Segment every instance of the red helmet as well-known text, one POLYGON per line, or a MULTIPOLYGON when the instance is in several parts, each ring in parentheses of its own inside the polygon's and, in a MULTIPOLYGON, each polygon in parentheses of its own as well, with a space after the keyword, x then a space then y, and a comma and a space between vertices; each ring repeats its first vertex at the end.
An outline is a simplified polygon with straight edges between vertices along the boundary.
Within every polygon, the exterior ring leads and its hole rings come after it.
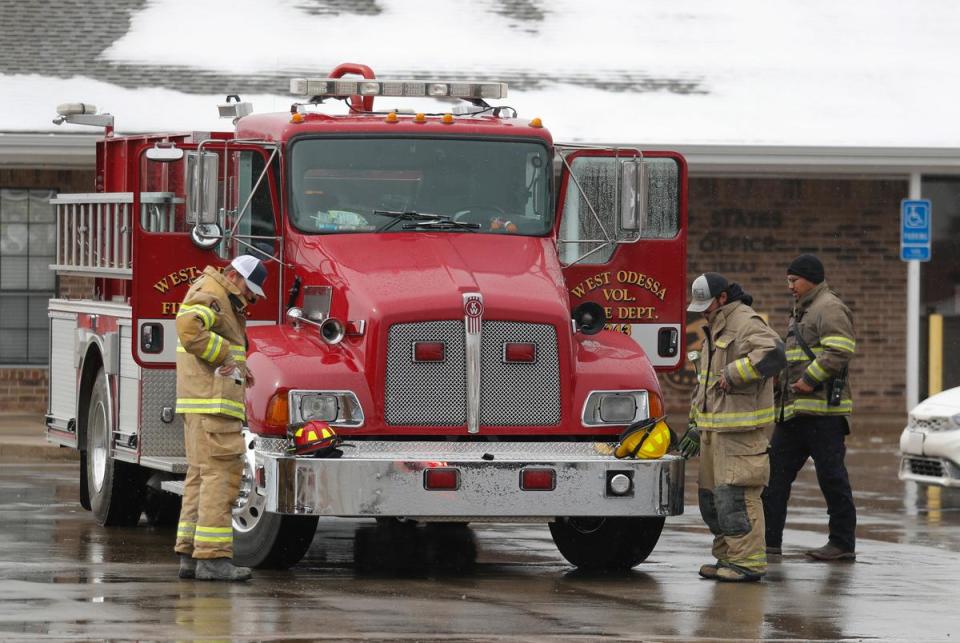
POLYGON ((326 457, 332 454, 340 444, 342 440, 326 421, 313 420, 303 423, 291 425, 288 429, 288 436, 291 441, 291 445, 287 447, 287 453, 300 456, 326 457))

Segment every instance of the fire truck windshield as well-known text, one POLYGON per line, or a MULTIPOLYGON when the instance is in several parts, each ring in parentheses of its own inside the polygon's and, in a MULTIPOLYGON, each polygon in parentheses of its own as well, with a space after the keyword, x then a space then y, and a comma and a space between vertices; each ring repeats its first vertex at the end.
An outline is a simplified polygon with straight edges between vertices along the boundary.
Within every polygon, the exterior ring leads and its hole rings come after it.
POLYGON ((310 138, 294 142, 290 156, 291 218, 294 228, 306 233, 358 233, 379 231, 408 232, 424 230, 540 236, 547 234, 552 224, 549 156, 546 146, 537 142, 521 141, 431 138, 310 138), (398 213, 427 213, 469 225, 392 225, 398 213))

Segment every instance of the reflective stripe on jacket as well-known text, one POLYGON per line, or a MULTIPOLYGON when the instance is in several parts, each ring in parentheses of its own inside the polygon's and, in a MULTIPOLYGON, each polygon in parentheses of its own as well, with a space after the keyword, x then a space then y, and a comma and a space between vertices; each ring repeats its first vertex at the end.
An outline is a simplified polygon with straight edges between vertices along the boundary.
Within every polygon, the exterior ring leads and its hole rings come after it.
POLYGON ((785 363, 784 347, 779 337, 753 309, 740 301, 735 301, 720 308, 709 326, 704 326, 705 340, 697 365, 698 379, 692 395, 690 421, 702 429, 725 430, 749 430, 774 422, 774 397, 771 377, 781 370, 785 363), (725 392, 717 385, 724 376, 732 386, 729 392, 725 392))
POLYGON ((793 332, 788 332, 786 341, 787 367, 783 373, 778 395, 777 421, 785 421, 796 415, 849 415, 853 412, 849 376, 843 390, 839 405, 830 407, 827 402, 828 391, 825 384, 845 368, 856 352, 856 343, 851 312, 834 291, 830 289, 826 282, 821 282, 799 299, 793 311, 794 327, 793 332), (800 378, 816 390, 808 394, 797 393, 789 387, 800 378), (812 361, 797 340, 795 333, 800 335, 816 358, 812 361))
POLYGON ((232 357, 237 364, 244 364, 246 351, 245 320, 242 310, 245 302, 239 289, 227 279, 215 268, 207 266, 200 277, 189 289, 177 315, 176 322, 178 340, 177 349, 177 413, 197 413, 218 416, 231 420, 224 424, 224 430, 236 430, 236 420, 245 420, 244 399, 244 384, 235 382, 233 378, 218 376, 214 370, 232 357))

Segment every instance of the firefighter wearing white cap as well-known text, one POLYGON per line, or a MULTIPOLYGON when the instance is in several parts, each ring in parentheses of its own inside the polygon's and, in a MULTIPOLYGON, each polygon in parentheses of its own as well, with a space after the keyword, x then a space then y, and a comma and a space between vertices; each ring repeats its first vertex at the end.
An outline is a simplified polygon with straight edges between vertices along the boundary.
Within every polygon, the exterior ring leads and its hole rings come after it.
POLYGON ((245 417, 244 396, 245 384, 253 380, 246 368, 245 308, 264 296, 263 287, 268 272, 261 261, 251 255, 240 255, 222 272, 209 265, 188 291, 177 314, 177 395, 176 412, 184 415, 184 439, 188 465, 175 550, 180 556, 180 577, 210 580, 249 580, 250 569, 232 565, 232 527, 231 508, 238 494, 245 448, 241 432, 245 417))
POLYGON ((759 580, 766 573, 765 532, 761 493, 769 478, 768 442, 763 428, 774 421, 773 377, 786 363, 784 346, 779 337, 751 307, 752 297, 717 273, 704 273, 692 283, 692 300, 687 311, 703 313, 707 320, 703 349, 697 357, 697 383, 693 392, 690 414, 690 427, 680 443, 680 453, 690 458, 702 450, 698 482, 701 514, 714 536, 713 551, 717 563, 701 566, 700 575, 712 579, 737 582, 759 580))

